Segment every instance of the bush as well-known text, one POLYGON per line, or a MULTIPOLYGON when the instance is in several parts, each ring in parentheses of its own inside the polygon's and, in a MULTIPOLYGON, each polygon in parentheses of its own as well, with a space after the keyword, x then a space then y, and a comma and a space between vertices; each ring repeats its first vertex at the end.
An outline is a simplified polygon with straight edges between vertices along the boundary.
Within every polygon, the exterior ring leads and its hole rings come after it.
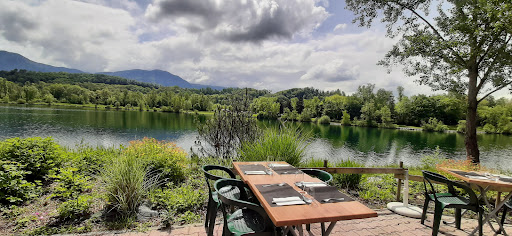
POLYGON ((163 208, 170 212, 177 213, 183 213, 187 211, 196 211, 200 209, 203 205, 204 201, 208 198, 208 193, 205 191, 199 191, 195 186, 189 185, 184 185, 177 188, 156 189, 150 193, 149 199, 152 203, 161 208, 163 208))
POLYGON ((58 215, 61 220, 72 220, 79 219, 83 217, 91 214, 91 206, 93 202, 93 198, 88 195, 81 195, 76 199, 69 200, 59 205, 58 210, 58 215))
POLYGON ((350 115, 349 115, 347 111, 344 110, 343 113, 341 124, 344 125, 351 125, 350 115))
MULTIPOLYGON (((358 188, 360 183, 362 179, 362 175, 360 174, 333 174, 334 183, 342 188, 346 188, 353 189, 358 188)), ((341 162, 336 164, 336 167, 363 167, 363 165, 355 161, 349 160, 345 160, 341 162)))
POLYGON ((428 131, 443 132, 449 128, 445 125, 444 125, 442 121, 439 121, 435 118, 430 117, 427 123, 423 122, 421 127, 422 127, 424 131, 428 131))
POLYGON ((330 124, 330 117, 326 115, 325 115, 321 117, 317 120, 318 125, 319 124, 330 124))
POLYGON ((38 196, 41 191, 40 185, 40 181, 32 182, 27 182, 26 177, 30 172, 25 170, 23 165, 17 162, 9 161, 4 161, 0 160, 0 203, 5 204, 18 204, 22 203, 27 200, 32 199, 38 196))
POLYGON ((305 150, 308 144, 309 134, 303 134, 299 128, 293 128, 288 126, 284 126, 279 129, 269 129, 265 130, 263 135, 258 139, 256 141, 243 143, 239 151, 241 161, 284 161, 292 165, 299 165, 305 154, 305 150))
POLYGON ((52 196, 55 197, 66 200, 78 197, 78 195, 91 189, 93 185, 89 181, 90 177, 78 173, 78 169, 73 167, 69 167, 67 168, 61 169, 59 174, 50 176, 58 183, 55 188, 52 196))
POLYGON ((186 153, 175 144, 171 142, 159 141, 153 138, 144 138, 143 140, 131 141, 129 147, 125 150, 124 155, 132 156, 141 160, 144 168, 150 168, 153 170, 158 172, 161 177, 169 180, 170 181, 177 182, 184 179, 184 169, 187 162, 186 153))
POLYGON ((491 124, 487 124, 485 125, 484 125, 483 129, 485 133, 499 133, 495 126, 491 124))
POLYGON ((110 206, 123 216, 132 216, 136 213, 139 206, 147 195, 154 187, 158 185, 158 177, 151 174, 148 170, 149 168, 145 167, 143 159, 139 158, 134 155, 123 155, 111 161, 113 162, 106 166, 102 172, 102 182, 104 185, 110 206))
POLYGON ((8 139, 0 143, 0 160, 9 161, 13 161, 22 164, 18 167, 27 172, 26 177, 27 181, 41 180, 45 178, 52 169, 60 166, 63 158, 63 151, 61 147, 53 141, 51 137, 45 138, 36 137, 32 138, 24 138, 26 139, 16 138, 8 139))
POLYGON ((457 127, 457 132, 460 133, 465 133, 466 131, 466 121, 464 120, 459 120, 457 127))

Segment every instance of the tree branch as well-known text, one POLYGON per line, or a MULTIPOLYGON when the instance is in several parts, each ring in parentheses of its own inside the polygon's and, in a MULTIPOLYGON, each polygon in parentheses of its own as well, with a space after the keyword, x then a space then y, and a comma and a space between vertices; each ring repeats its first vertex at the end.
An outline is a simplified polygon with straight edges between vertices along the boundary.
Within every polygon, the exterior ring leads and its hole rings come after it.
POLYGON ((487 97, 493 93, 501 89, 502 89, 507 86, 511 84, 512 84, 512 81, 511 81, 509 82, 508 82, 500 86, 488 93, 484 96, 481 99, 477 100, 477 104, 478 104, 487 97))
MULTIPOLYGON (((436 35, 444 42, 446 42, 446 40, 433 25, 418 13, 413 9, 399 2, 396 2, 398 5, 410 11, 425 23, 432 29, 435 34, 436 35)), ((453 53, 454 53, 459 60, 460 60, 465 66, 466 62, 460 55, 460 54, 455 51, 452 47, 448 46, 447 47, 453 53)))

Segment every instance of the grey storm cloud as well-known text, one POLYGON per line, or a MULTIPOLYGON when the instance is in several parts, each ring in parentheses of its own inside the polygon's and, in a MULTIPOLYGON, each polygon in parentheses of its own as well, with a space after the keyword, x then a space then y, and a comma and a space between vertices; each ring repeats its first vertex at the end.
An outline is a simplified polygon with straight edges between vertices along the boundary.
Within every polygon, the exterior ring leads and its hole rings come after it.
POLYGON ((28 15, 21 11, 17 11, 16 9, 8 8, 0 8, 0 32, 6 39, 10 41, 21 42, 26 41, 29 37, 27 32, 38 28, 37 22, 35 18, 28 15))
POLYGON ((152 20, 157 21, 165 19, 170 19, 192 32, 206 33, 206 36, 211 36, 228 41, 235 42, 245 41, 252 42, 258 42, 272 38, 291 38, 294 34, 301 33, 309 33, 328 17, 328 14, 324 7, 315 5, 315 0, 298 0, 294 1, 286 0, 226 0, 222 1, 208 0, 195 1, 185 0, 156 0, 147 7, 145 16, 152 20))

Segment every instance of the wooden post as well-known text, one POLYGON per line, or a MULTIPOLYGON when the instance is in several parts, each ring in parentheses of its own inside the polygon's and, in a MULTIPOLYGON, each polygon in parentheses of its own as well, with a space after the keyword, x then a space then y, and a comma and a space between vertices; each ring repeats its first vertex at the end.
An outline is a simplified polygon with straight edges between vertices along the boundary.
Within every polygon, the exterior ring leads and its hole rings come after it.
POLYGON ((328 160, 324 160, 324 168, 328 168, 328 160))
MULTIPOLYGON (((402 181, 399 177, 398 180, 397 189, 396 200, 398 202, 400 201, 401 189, 402 181)), ((403 163, 401 160, 400 164, 400 168, 403 169, 403 163)))

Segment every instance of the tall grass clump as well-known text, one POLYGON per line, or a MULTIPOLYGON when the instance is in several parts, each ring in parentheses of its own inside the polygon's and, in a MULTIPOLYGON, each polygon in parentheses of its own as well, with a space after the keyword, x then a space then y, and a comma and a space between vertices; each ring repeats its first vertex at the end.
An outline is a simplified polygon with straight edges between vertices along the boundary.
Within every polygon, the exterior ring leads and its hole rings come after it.
POLYGON ((178 147, 175 143, 163 141, 159 141, 153 138, 144 138, 140 140, 131 141, 129 147, 124 151, 124 155, 134 156, 142 162, 143 167, 150 168, 159 174, 162 179, 174 182, 179 182, 185 179, 185 168, 188 161, 187 158, 187 154, 182 148, 178 147))
MULTIPOLYGON (((362 175, 360 174, 333 174, 334 183, 339 186, 343 188, 355 189, 359 187, 359 183, 360 184, 362 179, 362 175)), ((363 165, 355 161, 348 159, 335 164, 336 167, 363 167, 363 165)))
POLYGON ((240 160, 245 161, 284 161, 292 165, 299 165, 305 155, 305 150, 309 143, 310 133, 303 133, 299 127, 282 126, 281 128, 271 128, 265 130, 262 136, 252 142, 246 142, 242 144, 239 152, 240 160))
POLYGON ((145 167, 143 159, 139 158, 134 155, 123 155, 116 158, 108 165, 106 165, 101 175, 110 208, 123 216, 132 216, 136 213, 138 208, 150 191, 151 190, 158 185, 158 176, 151 172, 149 167, 145 167))

